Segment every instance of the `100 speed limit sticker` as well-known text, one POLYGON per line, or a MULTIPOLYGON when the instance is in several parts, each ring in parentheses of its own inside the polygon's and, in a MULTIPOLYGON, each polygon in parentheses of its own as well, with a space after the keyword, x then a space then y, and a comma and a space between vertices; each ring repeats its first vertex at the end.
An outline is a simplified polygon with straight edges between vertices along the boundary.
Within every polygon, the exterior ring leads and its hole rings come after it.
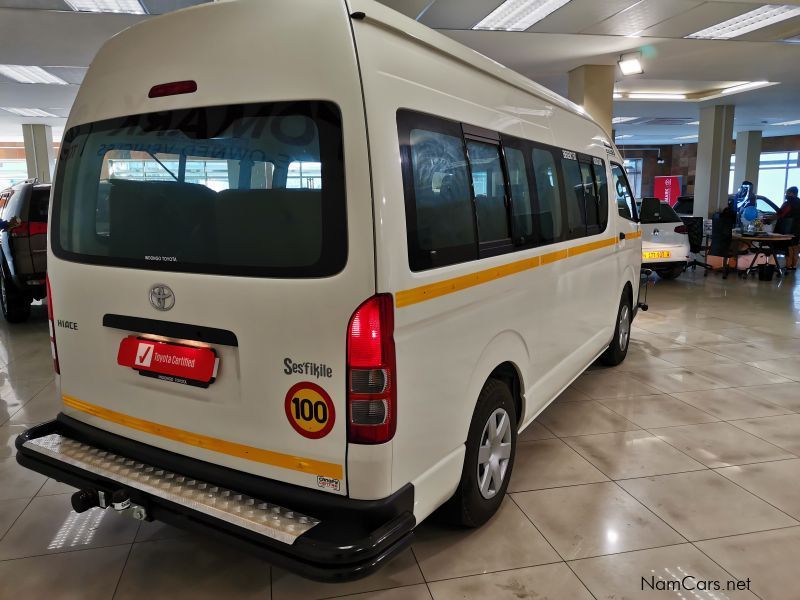
POLYGON ((329 394, 320 386, 311 382, 299 382, 291 387, 285 396, 285 412, 290 424, 302 436, 312 439, 318 439, 326 436, 332 430, 335 420, 335 410, 333 402, 329 394))

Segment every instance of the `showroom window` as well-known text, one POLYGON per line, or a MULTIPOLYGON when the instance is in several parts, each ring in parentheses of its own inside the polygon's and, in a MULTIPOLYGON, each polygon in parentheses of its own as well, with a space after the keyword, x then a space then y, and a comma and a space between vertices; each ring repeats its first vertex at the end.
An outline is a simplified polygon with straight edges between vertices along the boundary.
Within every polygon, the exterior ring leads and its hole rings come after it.
POLYGON ((344 172, 340 115, 334 104, 312 101, 186 109, 125 117, 75 127, 64 137, 54 198, 52 237, 54 252, 67 260, 159 270, 284 277, 316 277, 334 274, 343 268, 347 254, 344 172))
MULTIPOLYGON (((782 205, 786 188, 794 186, 800 187, 800 152, 794 151, 784 151, 780 152, 770 152, 762 153, 760 157, 759 178, 756 193, 769 199, 779 207, 782 205)), ((729 183, 729 194, 734 193, 736 184, 734 180, 735 162, 735 154, 731 159, 731 165, 729 183)))
POLYGON ((0 159, 0 189, 4 189, 24 181, 28 178, 27 173, 27 164, 25 159, 0 159))

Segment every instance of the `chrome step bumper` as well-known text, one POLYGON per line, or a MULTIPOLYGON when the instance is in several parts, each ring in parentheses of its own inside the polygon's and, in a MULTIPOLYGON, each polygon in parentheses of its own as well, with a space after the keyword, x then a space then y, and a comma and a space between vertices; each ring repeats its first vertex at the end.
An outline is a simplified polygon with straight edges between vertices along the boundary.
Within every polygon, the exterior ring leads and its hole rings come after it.
POLYGON ((298 537, 318 524, 319 520, 238 492, 184 476, 79 442, 56 433, 24 442, 23 447, 81 469, 117 482, 123 485, 163 499, 290 545, 294 543, 298 537))

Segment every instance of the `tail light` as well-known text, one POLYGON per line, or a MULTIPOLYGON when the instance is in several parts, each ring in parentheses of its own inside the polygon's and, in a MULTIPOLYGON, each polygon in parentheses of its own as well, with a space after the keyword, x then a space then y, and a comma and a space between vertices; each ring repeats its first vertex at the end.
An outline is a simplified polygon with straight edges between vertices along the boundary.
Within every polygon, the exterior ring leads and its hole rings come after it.
POLYGON ((10 230, 11 237, 18 238, 28 237, 32 235, 43 234, 47 233, 47 222, 26 222, 21 223, 16 227, 10 230))
POLYGON ((51 348, 51 352, 53 360, 53 364, 56 374, 60 374, 60 367, 58 357, 55 334, 55 326, 53 306, 53 299, 49 277, 48 275, 46 278, 47 305, 51 348))
POLYGON ((684 234, 688 234, 688 227, 685 225, 681 225, 676 227, 675 227, 674 231, 676 232, 674 233, 684 234))
POLYGON ((392 295, 381 294, 372 297, 360 305, 353 314, 348 325, 347 353, 348 409, 348 441, 352 443, 369 444, 380 444, 391 440, 396 430, 397 412, 396 402, 395 349, 393 337, 394 321, 392 295))

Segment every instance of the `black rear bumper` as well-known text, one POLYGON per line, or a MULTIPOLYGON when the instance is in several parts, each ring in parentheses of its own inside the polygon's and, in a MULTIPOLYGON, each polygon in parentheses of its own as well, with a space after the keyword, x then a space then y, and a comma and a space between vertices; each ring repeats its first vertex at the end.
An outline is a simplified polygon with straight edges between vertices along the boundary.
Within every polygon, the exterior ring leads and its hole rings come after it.
POLYGON ((60 413, 57 419, 34 427, 21 434, 16 440, 17 460, 20 465, 80 489, 98 490, 110 493, 123 488, 134 503, 145 507, 150 518, 236 544, 248 552, 259 555, 274 564, 308 578, 323 581, 343 581, 361 578, 371 573, 409 545, 416 522, 413 515, 414 489, 410 483, 390 497, 373 501, 357 500, 266 479, 166 451, 89 426, 60 413), (319 524, 296 539, 293 544, 285 543, 119 483, 25 447, 24 442, 57 433, 89 445, 139 461, 289 508, 320 520, 319 524))

